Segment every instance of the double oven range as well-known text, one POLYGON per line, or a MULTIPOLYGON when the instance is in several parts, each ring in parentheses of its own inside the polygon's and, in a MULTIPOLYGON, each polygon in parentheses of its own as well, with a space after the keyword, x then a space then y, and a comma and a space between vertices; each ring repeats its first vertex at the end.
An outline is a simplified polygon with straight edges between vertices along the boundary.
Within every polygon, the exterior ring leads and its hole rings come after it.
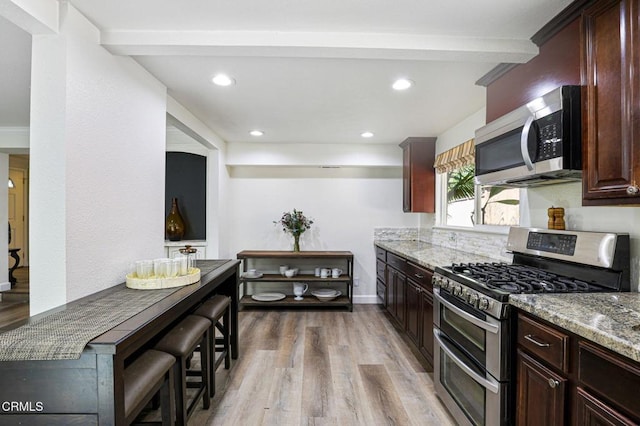
POLYGON ((629 235, 625 234, 567 231, 512 227, 508 236, 507 249, 514 254, 512 263, 464 263, 443 267, 436 267, 433 279, 434 290, 434 382, 436 393, 460 425, 505 425, 514 423, 514 363, 515 327, 508 303, 510 294, 535 293, 629 291, 629 235))

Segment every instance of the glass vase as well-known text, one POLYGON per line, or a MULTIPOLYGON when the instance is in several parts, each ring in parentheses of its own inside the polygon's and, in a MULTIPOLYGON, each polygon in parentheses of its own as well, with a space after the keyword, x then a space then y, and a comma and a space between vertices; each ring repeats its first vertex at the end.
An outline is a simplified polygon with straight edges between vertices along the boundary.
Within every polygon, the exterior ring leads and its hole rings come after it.
POLYGON ((294 235, 294 242, 293 251, 296 252, 300 251, 299 241, 300 235, 294 235))
POLYGON ((184 235, 185 231, 185 224, 178 207, 178 198, 172 198, 172 204, 170 212, 166 219, 166 226, 165 230, 166 234, 166 238, 171 241, 178 241, 182 239, 184 235))

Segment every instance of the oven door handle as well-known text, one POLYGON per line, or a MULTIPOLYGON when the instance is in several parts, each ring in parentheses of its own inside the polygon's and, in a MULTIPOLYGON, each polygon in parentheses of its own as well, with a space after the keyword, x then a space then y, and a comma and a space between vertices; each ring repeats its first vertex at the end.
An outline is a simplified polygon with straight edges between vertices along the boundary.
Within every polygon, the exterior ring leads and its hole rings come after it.
POLYGON ((466 320, 479 327, 485 330, 494 334, 497 334, 499 330, 499 326, 492 324, 488 323, 477 318, 454 305, 446 300, 440 296, 439 292, 434 292, 434 295, 439 302, 458 315, 462 317, 466 320))
POLYGON ((441 350, 445 352, 454 362, 461 369, 478 383, 485 388, 495 394, 499 394, 499 385, 496 381, 491 381, 481 376, 471 369, 450 350, 443 341, 440 336, 441 333, 438 329, 434 328, 434 336, 441 350))

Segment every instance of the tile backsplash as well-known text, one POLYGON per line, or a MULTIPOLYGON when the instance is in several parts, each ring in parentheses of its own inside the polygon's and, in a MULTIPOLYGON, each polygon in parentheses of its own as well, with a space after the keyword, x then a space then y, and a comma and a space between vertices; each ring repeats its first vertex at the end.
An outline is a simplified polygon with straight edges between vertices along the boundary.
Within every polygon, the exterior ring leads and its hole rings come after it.
POLYGON ((435 245, 447 247, 457 250, 489 257, 498 260, 510 262, 512 258, 511 254, 506 251, 507 235, 475 232, 467 232, 463 230, 458 230, 431 228, 374 228, 374 239, 379 241, 404 240, 413 240, 426 242, 435 245))

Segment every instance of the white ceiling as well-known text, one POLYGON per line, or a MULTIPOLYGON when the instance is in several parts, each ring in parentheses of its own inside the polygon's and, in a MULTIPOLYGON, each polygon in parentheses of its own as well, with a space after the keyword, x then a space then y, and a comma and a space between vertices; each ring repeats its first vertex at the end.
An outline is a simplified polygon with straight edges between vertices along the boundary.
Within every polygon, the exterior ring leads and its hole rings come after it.
MULTIPOLYGON (((473 84, 500 62, 524 62, 535 55, 537 48, 528 40, 532 35, 569 4, 572 0, 315 0, 245 0, 240 2, 192 0, 188 3, 164 0, 69 0, 99 28, 104 46, 115 54, 130 55, 168 87, 168 93, 228 142, 321 143, 398 143, 407 137, 437 135, 484 106, 486 89, 473 84), (219 71, 229 73, 238 82, 233 86, 224 88, 211 85, 210 78, 219 71), (410 91, 395 92, 389 86, 397 77, 411 78, 416 84, 410 91), (258 140, 247 133, 254 128, 264 129, 265 135, 258 140), (365 130, 375 132, 374 138, 364 140, 358 135, 365 130)), ((29 35, 0 18, 0 126, 27 126, 28 122, 29 35)))

